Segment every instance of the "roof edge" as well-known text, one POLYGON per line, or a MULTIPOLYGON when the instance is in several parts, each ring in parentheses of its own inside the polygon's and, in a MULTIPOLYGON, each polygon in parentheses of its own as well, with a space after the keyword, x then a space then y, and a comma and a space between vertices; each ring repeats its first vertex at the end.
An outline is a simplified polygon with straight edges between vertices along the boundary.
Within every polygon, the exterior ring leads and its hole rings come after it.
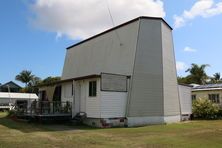
POLYGON ((188 84, 180 83, 178 83, 178 85, 183 86, 189 87, 193 88, 194 87, 188 84))
POLYGON ((203 91, 209 91, 218 90, 222 90, 222 88, 210 88, 196 89, 194 88, 193 87, 192 92, 203 91))
POLYGON ((84 43, 97 37, 112 31, 122 27, 128 24, 132 23, 141 19, 149 19, 158 20, 162 20, 162 22, 164 22, 172 31, 173 29, 163 18, 159 17, 151 17, 145 16, 141 16, 139 17, 138 17, 129 21, 126 22, 114 27, 100 33, 86 39, 70 46, 65 49, 69 50, 69 49, 84 43))
POLYGON ((36 87, 42 87, 56 85, 68 82, 76 81, 81 80, 94 78, 98 78, 102 76, 97 74, 93 74, 91 75, 90 75, 78 77, 67 79, 62 80, 50 83, 37 85, 36 87))
POLYGON ((9 83, 13 83, 13 84, 21 89, 22 87, 14 82, 15 81, 10 81, 8 82, 4 83, 6 84, 1 84, 1 87, 9 84, 9 83))

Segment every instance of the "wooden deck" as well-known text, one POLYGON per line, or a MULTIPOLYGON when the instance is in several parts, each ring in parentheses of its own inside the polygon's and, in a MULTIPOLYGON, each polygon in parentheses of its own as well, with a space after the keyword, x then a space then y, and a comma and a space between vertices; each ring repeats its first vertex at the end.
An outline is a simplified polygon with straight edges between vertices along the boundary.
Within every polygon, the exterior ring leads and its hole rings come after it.
POLYGON ((67 120, 71 120, 72 116, 72 107, 70 102, 65 102, 51 101, 34 101, 30 103, 32 104, 21 104, 16 106, 16 114, 18 118, 22 119, 38 121, 56 121, 67 120))

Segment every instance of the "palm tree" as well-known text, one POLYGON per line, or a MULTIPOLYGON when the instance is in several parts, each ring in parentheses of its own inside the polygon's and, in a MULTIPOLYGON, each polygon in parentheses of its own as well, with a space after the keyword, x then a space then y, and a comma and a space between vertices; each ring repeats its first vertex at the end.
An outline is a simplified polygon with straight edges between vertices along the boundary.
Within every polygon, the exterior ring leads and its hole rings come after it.
POLYGON ((27 87, 30 82, 32 81, 35 76, 31 74, 33 73, 32 72, 27 70, 23 70, 23 71, 19 73, 21 74, 19 74, 14 78, 18 81, 21 81, 19 82, 25 83, 26 87, 27 87))
POLYGON ((207 64, 203 64, 199 66, 199 65, 193 63, 192 65, 191 63, 191 68, 187 69, 186 72, 190 72, 190 74, 191 75, 187 76, 189 80, 193 83, 200 84, 206 84, 206 82, 208 78, 208 77, 205 71, 206 68, 210 66, 207 64))
POLYGON ((36 76, 34 76, 30 82, 29 81, 28 86, 32 87, 35 86, 36 86, 42 82, 41 78, 40 78, 36 76))
POLYGON ((221 81, 221 77, 220 73, 215 73, 211 79, 211 83, 220 83, 221 81))

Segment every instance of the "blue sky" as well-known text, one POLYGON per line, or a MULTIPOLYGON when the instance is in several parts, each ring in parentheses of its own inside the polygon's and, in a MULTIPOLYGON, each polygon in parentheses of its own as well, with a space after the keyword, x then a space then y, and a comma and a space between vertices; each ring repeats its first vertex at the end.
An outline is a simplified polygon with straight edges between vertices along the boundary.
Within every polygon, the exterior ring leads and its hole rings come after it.
MULTIPOLYGON (((2 0, 0 3, 0 58, 1 65, 0 76, 0 84, 14 79, 19 72, 25 69, 30 70, 37 76, 44 78, 48 76, 61 76, 65 57, 66 47, 75 43, 80 40, 95 34, 103 30, 111 27, 111 24, 106 5, 98 0, 90 0, 86 2, 78 0, 74 1, 70 0, 65 1, 59 0, 22 0, 18 1, 2 0), (92 6, 98 7, 97 12, 92 6), (85 4, 80 4, 82 2, 85 4)), ((137 10, 134 6, 139 2, 134 0, 123 0, 121 5, 117 2, 108 0, 113 17, 117 25, 132 17, 140 15, 161 16, 174 28, 173 32, 176 57, 178 71, 178 75, 182 76, 186 76, 185 70, 189 67, 191 63, 204 64, 211 64, 207 71, 210 76, 217 72, 222 72, 220 61, 222 52, 222 4, 221 0, 183 0, 177 1, 167 0, 161 1, 145 0, 141 0, 141 4, 138 4, 137 10), (124 8, 126 11, 119 11, 124 8)))

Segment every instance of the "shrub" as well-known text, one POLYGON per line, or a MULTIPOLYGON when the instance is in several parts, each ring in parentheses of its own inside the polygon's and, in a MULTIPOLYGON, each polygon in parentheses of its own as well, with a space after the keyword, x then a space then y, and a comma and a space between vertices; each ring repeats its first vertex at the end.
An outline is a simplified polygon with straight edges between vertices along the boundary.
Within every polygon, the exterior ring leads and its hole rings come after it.
POLYGON ((206 119, 214 119, 218 118, 219 107, 218 105, 213 103, 209 100, 205 99, 200 99, 202 98, 198 99, 194 101, 193 100, 192 108, 193 114, 195 118, 206 119))
POLYGON ((218 116, 221 120, 222 118, 222 110, 220 109, 217 114, 217 118, 218 116))

